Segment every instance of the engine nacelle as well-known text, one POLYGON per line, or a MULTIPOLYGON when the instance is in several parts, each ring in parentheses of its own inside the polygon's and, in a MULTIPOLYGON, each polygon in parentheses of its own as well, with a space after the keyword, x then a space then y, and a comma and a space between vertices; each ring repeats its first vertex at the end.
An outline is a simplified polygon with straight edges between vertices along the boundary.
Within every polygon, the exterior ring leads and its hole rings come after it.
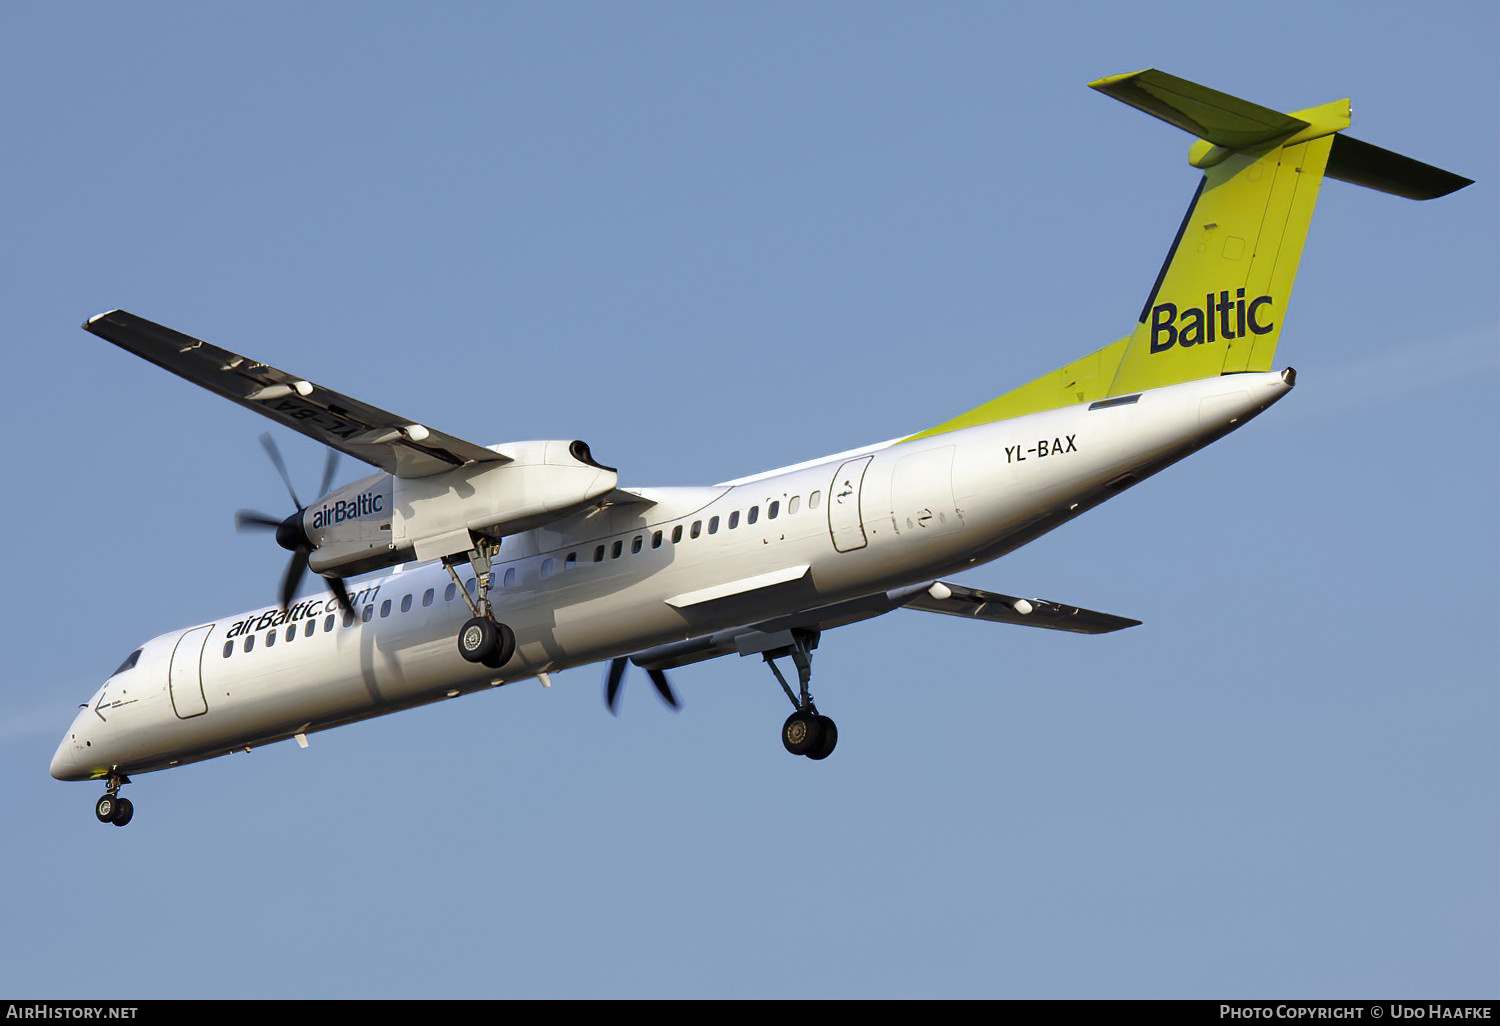
POLYGON ((371 475, 328 494, 303 510, 302 527, 314 547, 308 564, 315 572, 349 576, 412 560, 424 561, 472 551, 477 536, 496 538, 525 531, 588 507, 617 488, 617 472, 594 461, 587 445, 580 441, 530 441, 490 447, 511 458, 508 462, 480 463, 425 477, 399 478, 386 474, 371 475))

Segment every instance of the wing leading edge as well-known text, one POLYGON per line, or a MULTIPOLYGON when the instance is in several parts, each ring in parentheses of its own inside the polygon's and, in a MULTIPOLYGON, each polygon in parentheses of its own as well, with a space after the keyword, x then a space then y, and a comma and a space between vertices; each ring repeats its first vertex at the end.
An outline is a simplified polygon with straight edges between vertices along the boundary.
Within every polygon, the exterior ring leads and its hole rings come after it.
POLYGON ((940 581, 904 605, 908 608, 1022 626, 1030 626, 1086 634, 1103 634, 1139 625, 1141 621, 1039 599, 1029 599, 989 592, 940 581))
POLYGON ((419 478, 471 464, 511 462, 507 456, 441 432, 361 402, 288 373, 121 310, 116 310, 93 317, 83 325, 84 329, 191 382, 341 452, 402 478, 419 478))

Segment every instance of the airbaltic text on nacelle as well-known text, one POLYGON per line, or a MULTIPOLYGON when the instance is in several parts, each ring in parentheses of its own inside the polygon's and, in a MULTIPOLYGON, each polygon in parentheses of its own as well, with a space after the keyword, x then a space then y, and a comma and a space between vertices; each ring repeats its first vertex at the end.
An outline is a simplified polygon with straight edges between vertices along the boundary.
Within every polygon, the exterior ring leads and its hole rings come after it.
POLYGON ((340 500, 324 506, 314 513, 312 528, 317 529, 383 510, 383 495, 375 492, 364 492, 352 499, 340 500))

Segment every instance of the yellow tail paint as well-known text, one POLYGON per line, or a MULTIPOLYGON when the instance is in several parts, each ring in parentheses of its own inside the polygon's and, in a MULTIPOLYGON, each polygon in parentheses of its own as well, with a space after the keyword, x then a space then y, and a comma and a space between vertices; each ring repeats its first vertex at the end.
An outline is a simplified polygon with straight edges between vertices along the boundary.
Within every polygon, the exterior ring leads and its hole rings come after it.
POLYGON ((1321 182, 1325 176, 1416 199, 1434 198, 1470 184, 1468 179, 1338 134, 1351 125, 1348 99, 1287 115, 1153 69, 1101 79, 1090 86, 1198 137, 1189 150, 1189 164, 1205 171, 1131 334, 989 402, 911 437, 917 438, 1064 406, 1227 373, 1270 370, 1321 182))

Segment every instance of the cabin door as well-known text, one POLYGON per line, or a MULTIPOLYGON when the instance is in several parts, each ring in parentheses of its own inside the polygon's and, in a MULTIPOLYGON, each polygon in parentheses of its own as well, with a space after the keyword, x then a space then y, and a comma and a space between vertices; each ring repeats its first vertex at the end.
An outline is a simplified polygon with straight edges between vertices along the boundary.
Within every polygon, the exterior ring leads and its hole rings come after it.
POLYGON ((186 719, 206 713, 207 706, 201 680, 201 665, 203 649, 213 624, 191 629, 179 639, 172 656, 169 673, 169 692, 177 717, 186 719))

